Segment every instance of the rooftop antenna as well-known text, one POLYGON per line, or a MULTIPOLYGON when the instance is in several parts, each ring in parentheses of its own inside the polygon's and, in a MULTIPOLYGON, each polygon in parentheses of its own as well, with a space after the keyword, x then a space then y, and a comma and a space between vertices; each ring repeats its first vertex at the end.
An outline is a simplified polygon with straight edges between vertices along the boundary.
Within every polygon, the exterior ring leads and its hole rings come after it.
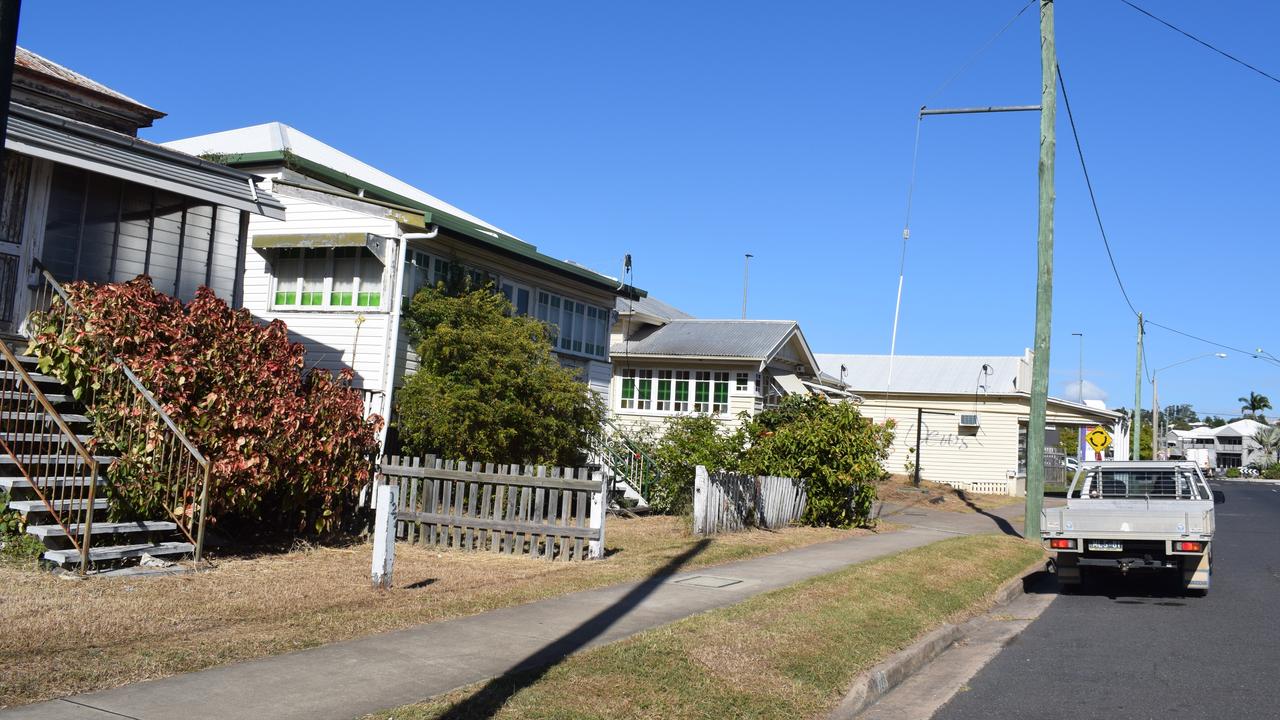
POLYGON ((743 292, 742 310, 741 317, 745 320, 747 316, 748 283, 749 275, 749 261, 754 255, 750 253, 746 253, 744 257, 744 269, 743 292))

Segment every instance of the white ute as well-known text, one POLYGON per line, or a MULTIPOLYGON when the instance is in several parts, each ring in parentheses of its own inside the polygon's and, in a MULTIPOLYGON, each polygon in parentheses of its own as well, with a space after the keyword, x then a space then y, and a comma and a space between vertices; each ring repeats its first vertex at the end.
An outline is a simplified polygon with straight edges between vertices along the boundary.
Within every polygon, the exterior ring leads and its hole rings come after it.
POLYGON ((1142 461, 1138 462, 1095 462, 1082 464, 1068 490, 1066 507, 1047 508, 1042 511, 1042 539, 1046 548, 1057 553, 1055 564, 1059 582, 1067 589, 1080 584, 1089 568, 1112 568, 1124 573, 1134 570, 1180 571, 1186 590, 1203 595, 1210 588, 1215 498, 1212 490, 1194 461, 1142 461))

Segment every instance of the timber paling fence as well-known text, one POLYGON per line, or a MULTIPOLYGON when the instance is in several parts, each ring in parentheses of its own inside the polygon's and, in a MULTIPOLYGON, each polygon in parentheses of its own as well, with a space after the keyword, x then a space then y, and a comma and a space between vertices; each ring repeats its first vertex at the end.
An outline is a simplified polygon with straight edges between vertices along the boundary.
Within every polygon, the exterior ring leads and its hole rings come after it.
POLYGON ((742 530, 750 526, 774 529, 784 527, 797 521, 803 516, 808 501, 803 481, 785 477, 740 475, 731 473, 708 473, 705 467, 697 465, 694 492, 694 532, 698 534, 712 534, 742 530))
POLYGON ((603 556, 606 487, 602 475, 583 468, 556 468, 444 460, 433 456, 422 458, 391 456, 380 461, 378 483, 398 485, 399 502, 395 515, 397 540, 431 546, 516 555, 549 560, 598 558, 603 556))

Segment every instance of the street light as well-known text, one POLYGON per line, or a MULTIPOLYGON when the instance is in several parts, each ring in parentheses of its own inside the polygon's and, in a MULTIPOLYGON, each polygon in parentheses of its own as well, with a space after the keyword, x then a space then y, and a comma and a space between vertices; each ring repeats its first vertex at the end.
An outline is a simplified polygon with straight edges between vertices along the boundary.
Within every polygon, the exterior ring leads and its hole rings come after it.
POLYGON ((1222 359, 1228 358, 1226 353, 1217 352, 1198 355, 1166 366, 1152 371, 1153 396, 1152 401, 1153 408, 1152 419, 1153 427, 1152 460, 1158 459, 1158 449, 1160 424, 1158 409, 1158 373, 1164 370, 1197 360, 1210 357, 1222 359))

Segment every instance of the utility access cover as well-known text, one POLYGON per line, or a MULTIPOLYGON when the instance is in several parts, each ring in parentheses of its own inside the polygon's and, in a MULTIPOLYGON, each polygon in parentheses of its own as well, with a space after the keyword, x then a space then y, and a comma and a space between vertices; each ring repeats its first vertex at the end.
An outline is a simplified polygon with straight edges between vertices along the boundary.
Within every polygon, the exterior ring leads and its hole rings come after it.
POLYGON ((707 588, 717 589, 726 587, 741 583, 743 581, 736 579, 702 575, 697 575, 673 581, 674 584, 707 588))

